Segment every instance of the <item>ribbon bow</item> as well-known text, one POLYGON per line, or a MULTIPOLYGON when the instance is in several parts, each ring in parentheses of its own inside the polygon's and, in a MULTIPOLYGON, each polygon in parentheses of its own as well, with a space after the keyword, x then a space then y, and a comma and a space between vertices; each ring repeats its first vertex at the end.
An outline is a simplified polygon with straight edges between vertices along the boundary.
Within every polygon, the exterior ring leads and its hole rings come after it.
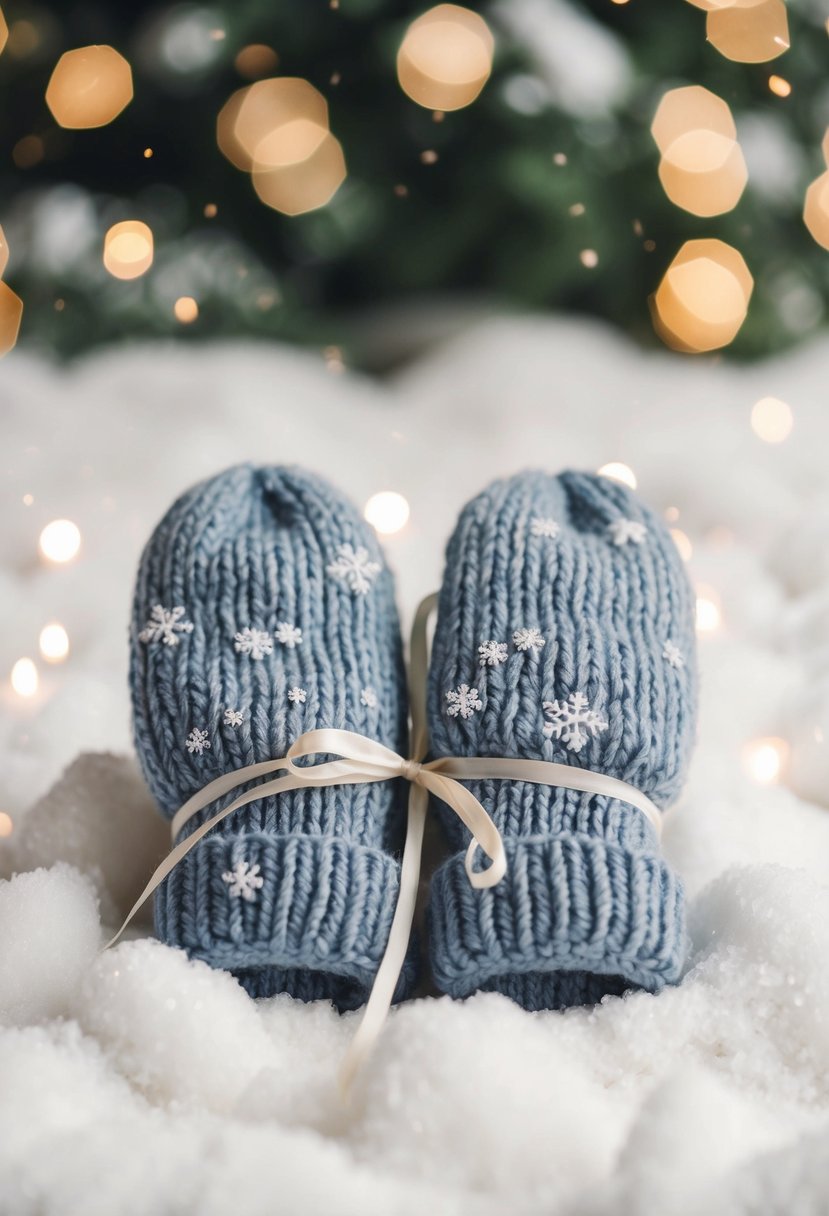
POLYGON ((643 812, 660 836, 661 814, 655 804, 636 788, 610 776, 569 765, 518 758, 442 757, 425 763, 428 746, 426 691, 428 667, 427 625, 437 603, 437 595, 430 595, 419 605, 412 628, 410 654, 411 757, 407 758, 371 738, 352 731, 323 728, 307 732, 296 739, 284 757, 247 766, 220 776, 190 798, 171 820, 172 841, 200 810, 239 786, 282 771, 285 775, 250 787, 176 845, 156 869, 119 930, 104 949, 114 945, 145 902, 181 860, 212 829, 243 806, 290 790, 380 782, 402 778, 410 783, 406 836, 402 858, 399 892, 387 945, 358 1027, 341 1066, 339 1080, 344 1095, 370 1053, 389 1012, 411 934, 420 874, 422 846, 429 793, 446 803, 465 824, 472 836, 464 864, 470 884, 479 890, 497 885, 508 870, 503 840, 484 807, 461 780, 503 779, 555 786, 621 799, 643 812), (487 868, 477 871, 473 865, 479 847, 491 861, 487 868), (295 762, 324 754, 340 757, 306 766, 295 762))

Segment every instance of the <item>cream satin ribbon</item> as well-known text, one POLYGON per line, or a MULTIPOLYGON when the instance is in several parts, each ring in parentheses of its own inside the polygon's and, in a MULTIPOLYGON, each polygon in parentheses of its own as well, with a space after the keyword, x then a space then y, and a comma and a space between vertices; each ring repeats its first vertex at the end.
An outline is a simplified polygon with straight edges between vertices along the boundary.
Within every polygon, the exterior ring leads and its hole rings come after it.
POLYGON ((176 845, 157 868, 107 948, 115 944, 146 901, 182 859, 211 830, 244 805, 294 789, 381 782, 401 778, 410 782, 406 836, 402 858, 399 892, 387 945, 358 1027, 341 1066, 339 1080, 344 1095, 374 1047, 390 1008, 411 935, 420 875, 423 836, 430 792, 445 803, 458 815, 473 836, 465 857, 466 874, 474 889, 490 888, 500 882, 508 868, 502 838, 484 807, 460 781, 495 779, 528 782, 612 797, 632 805, 648 818, 659 838, 661 831, 661 813, 654 803, 633 786, 607 775, 569 765, 518 758, 443 757, 424 763, 428 748, 426 701, 428 666, 428 622, 437 605, 437 595, 431 595, 421 602, 412 627, 410 657, 411 758, 404 757, 367 736, 351 731, 323 728, 310 731, 297 738, 284 757, 247 766, 217 778, 188 800, 171 820, 172 841, 199 811, 240 785, 281 771, 287 775, 251 787, 176 845), (341 758, 301 767, 294 762, 324 753, 341 758), (474 859, 479 847, 492 863, 484 870, 474 870, 474 859))

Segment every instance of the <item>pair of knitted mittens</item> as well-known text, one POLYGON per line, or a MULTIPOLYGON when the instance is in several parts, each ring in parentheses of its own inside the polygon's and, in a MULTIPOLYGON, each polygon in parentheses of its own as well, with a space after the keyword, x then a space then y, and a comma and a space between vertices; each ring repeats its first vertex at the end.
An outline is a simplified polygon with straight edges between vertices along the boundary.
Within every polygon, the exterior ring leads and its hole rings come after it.
MULTIPOLYGON (((131 679, 137 749, 146 779, 165 816, 220 774, 283 756, 298 735, 321 726, 359 732, 406 756, 407 690, 392 579, 374 535, 348 501, 317 477, 297 468, 233 468, 185 493, 161 521, 140 560, 131 633, 131 679)), ((568 472, 555 476, 531 472, 494 483, 464 509, 449 544, 429 673, 428 718, 432 756, 514 757, 554 761, 628 781, 664 809, 679 793, 693 741, 696 695, 692 595, 678 554, 663 523, 623 486, 599 476, 568 472)), ((632 987, 655 991, 679 978, 685 947, 682 887, 661 856, 653 827, 639 809, 612 797, 516 781, 488 780, 469 783, 505 840, 507 873, 495 887, 474 889, 463 867, 469 832, 448 808, 435 800, 451 852, 432 877, 428 921, 431 965, 437 988, 459 998, 481 989, 501 991, 531 1010, 590 1003, 632 987)), ((226 819, 178 863, 156 895, 156 928, 161 939, 234 974, 254 997, 286 992, 306 1000, 325 998, 344 1009, 364 1004, 385 949, 399 888, 405 783, 383 782, 293 790, 256 800, 226 819)), ((396 995, 410 995, 416 972, 411 951, 396 995)), ((231 801, 230 793, 194 817, 186 833, 231 801)))

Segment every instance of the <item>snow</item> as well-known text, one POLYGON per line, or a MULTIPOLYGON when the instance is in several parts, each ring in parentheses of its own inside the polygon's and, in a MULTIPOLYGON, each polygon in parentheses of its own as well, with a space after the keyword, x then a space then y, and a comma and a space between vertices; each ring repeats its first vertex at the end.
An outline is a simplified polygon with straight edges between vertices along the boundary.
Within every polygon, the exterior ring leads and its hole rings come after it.
POLYGON ((64 369, 18 351, 3 361, 4 452, 0 586, 0 671, 36 651, 39 629, 54 619, 65 625, 72 649, 64 664, 39 663, 41 687, 29 701, 2 689, 0 808, 14 818, 14 832, 0 846, 0 949, 0 1206, 5 1214, 273 1213, 632 1213, 823 1213, 829 1206, 829 743, 829 489, 826 484, 825 341, 759 367, 642 353, 600 327, 577 321, 516 318, 478 323, 384 383, 328 372, 322 358, 264 345, 131 347, 99 354, 64 369), (716 602, 722 625, 700 636, 702 683, 699 743, 686 793, 665 822, 664 850, 683 875, 691 901, 692 954, 683 983, 654 997, 640 992, 591 1010, 529 1015, 496 993, 460 1003, 425 996, 396 1010, 346 1109, 333 1083, 355 1019, 284 997, 253 1003, 231 979, 153 941, 146 918, 110 953, 97 953, 165 851, 167 836, 131 759, 125 640, 134 567, 143 541, 172 498, 196 479, 240 459, 306 462, 342 485, 358 503, 393 488, 411 505, 409 525, 383 541, 408 625, 418 598, 438 585, 444 541, 462 504, 491 477, 524 466, 630 464, 644 496, 691 539, 691 575, 716 602), (79 558, 62 568, 37 563, 38 533, 53 518, 73 519, 84 537, 79 558), (751 405, 771 393, 791 405, 796 425, 784 445, 765 445, 750 430, 751 405), (788 742, 780 784, 758 785, 745 770, 745 744, 771 736, 788 742))

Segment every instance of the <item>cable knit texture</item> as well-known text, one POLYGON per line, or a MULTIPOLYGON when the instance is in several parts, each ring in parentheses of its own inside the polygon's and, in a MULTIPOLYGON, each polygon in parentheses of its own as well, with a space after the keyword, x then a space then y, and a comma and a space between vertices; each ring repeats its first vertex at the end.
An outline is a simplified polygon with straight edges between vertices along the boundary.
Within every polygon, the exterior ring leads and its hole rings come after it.
MULTIPOLYGON (((135 592, 131 634, 131 683, 136 746, 144 774, 162 813, 169 819, 187 798, 222 773, 283 755, 297 735, 320 726, 361 731, 402 752, 406 743, 405 681, 392 578, 372 533, 350 503, 319 478, 296 468, 242 466, 230 469, 183 494, 158 525, 141 558, 135 592)), ((289 792, 244 806, 199 843, 174 870, 155 897, 157 935, 216 967, 231 970, 253 996, 285 992, 304 999, 329 998, 342 1008, 363 1004, 385 947, 398 888, 400 866, 394 854, 401 825, 399 782, 289 792)), ((234 793, 212 804, 185 828, 186 833, 231 801, 234 793)))
MULTIPOLYGON (((571 472, 553 476, 531 471, 493 484, 465 508, 449 543, 429 680, 429 717, 433 754, 526 757, 596 769, 638 787, 663 809, 676 799, 683 782, 695 732, 696 684, 692 593, 677 550, 663 522, 624 486, 601 476, 571 472), (568 728, 576 693, 585 722, 568 728), (456 696, 471 688, 459 710, 456 696)), ((463 853, 470 837, 457 818, 436 805, 454 852, 433 877, 430 910, 432 967, 439 988, 459 998, 481 989, 501 991, 531 1010, 591 1003, 634 986, 654 991, 680 977, 686 946, 682 886, 661 856, 655 834, 645 816, 620 800, 526 783, 489 781, 470 784, 504 836, 509 868, 503 882, 489 890, 473 890, 463 870, 463 853)))

